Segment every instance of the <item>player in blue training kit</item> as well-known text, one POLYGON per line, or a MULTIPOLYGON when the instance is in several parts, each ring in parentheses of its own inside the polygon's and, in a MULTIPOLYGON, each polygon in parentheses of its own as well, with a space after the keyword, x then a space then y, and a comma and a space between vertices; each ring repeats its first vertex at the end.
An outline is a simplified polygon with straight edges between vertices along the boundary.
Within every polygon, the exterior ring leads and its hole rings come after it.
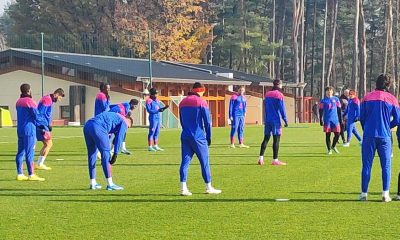
POLYGON ((206 193, 211 194, 220 194, 222 191, 212 187, 209 160, 209 147, 211 143, 211 120, 207 102, 202 97, 205 92, 204 86, 200 83, 196 82, 193 86, 192 90, 184 100, 179 104, 180 114, 180 122, 182 127, 181 140, 181 148, 182 160, 180 168, 180 173, 181 195, 186 196, 192 195, 187 186, 187 181, 188 169, 193 156, 195 153, 200 162, 203 179, 206 185, 206 193))
POLYGON ((21 94, 19 98, 16 103, 17 119, 18 151, 16 155, 17 179, 19 181, 23 181, 27 180, 34 181, 45 181, 45 179, 40 177, 34 173, 34 152, 36 141, 36 128, 41 129, 41 134, 45 134, 48 130, 46 126, 46 121, 37 109, 37 106, 31 95, 31 88, 29 84, 22 84, 20 87, 21 94), (29 177, 25 176, 23 172, 23 159, 25 156, 29 177))
POLYGON ((238 136, 239 144, 240 149, 241 148, 249 148, 249 146, 243 144, 244 136, 244 130, 246 113, 247 105, 247 101, 245 96, 244 95, 245 91, 245 87, 241 86, 238 90, 238 92, 231 96, 229 107, 229 118, 231 122, 231 126, 230 139, 231 143, 230 147, 235 149, 235 140, 234 138, 237 131, 238 136))
MULTIPOLYGON (((110 112, 115 112, 120 114, 124 116, 131 116, 131 111, 132 111, 137 107, 138 103, 139 103, 137 99, 131 99, 130 102, 123 102, 118 104, 110 105, 110 112)), ((126 144, 125 139, 126 141, 126 134, 124 137, 124 140, 121 147, 121 153, 128 155, 131 155, 131 152, 126 149, 126 144)))
POLYGON ((339 154, 338 148, 337 150, 336 145, 338 142, 341 130, 342 116, 340 100, 335 96, 333 96, 333 87, 327 86, 325 90, 326 97, 320 101, 320 108, 319 112, 320 116, 320 125, 323 126, 323 130, 326 134, 326 146, 328 150, 328 155, 332 155, 332 150, 339 154), (331 146, 331 135, 332 131, 334 134, 333 142, 331 146))
POLYGON ((388 90, 392 85, 392 81, 389 76, 382 74, 377 78, 376 85, 376 90, 366 95, 363 99, 360 109, 360 120, 363 131, 362 150, 362 174, 361 189, 362 191, 359 199, 362 201, 367 201, 368 186, 370 181, 372 165, 376 150, 379 156, 382 170, 382 180, 383 184, 382 201, 387 202, 392 201, 389 195, 391 171, 391 155, 392 151, 391 132, 391 128, 399 125, 399 106, 397 98, 388 92, 388 90))
POLYGON ((280 80, 274 80, 273 84, 274 86, 271 91, 270 91, 265 95, 264 104, 265 123, 264 130, 264 139, 261 145, 259 158, 258 163, 260 165, 264 165, 264 154, 271 135, 273 136, 273 160, 271 165, 285 165, 287 164, 278 160, 278 156, 280 140, 280 137, 282 133, 282 129, 281 118, 284 122, 286 128, 288 124, 284 102, 284 96, 281 92, 282 84, 280 80))
POLYGON ((149 114, 149 120, 150 126, 149 124, 148 145, 148 151, 164 151, 163 149, 158 146, 159 135, 161 126, 161 122, 160 113, 162 112, 169 107, 168 105, 164 107, 161 107, 161 103, 160 102, 157 98, 158 92, 155 88, 151 88, 150 91, 150 96, 146 101, 146 109, 149 114))
POLYGON ((350 145, 350 141, 353 133, 361 145, 361 141, 362 143, 361 137, 358 132, 356 126, 356 122, 359 121, 360 113, 360 100, 357 98, 356 93, 354 90, 350 90, 349 93, 349 98, 348 105, 343 115, 345 115, 347 119, 346 126, 347 124, 346 130, 347 128, 347 142, 342 145, 345 147, 349 147, 350 145))
POLYGON ((36 169, 45 170, 51 170, 51 168, 45 165, 44 162, 49 152, 53 145, 51 136, 52 126, 52 112, 54 103, 61 101, 64 96, 64 89, 58 88, 51 94, 45 96, 40 99, 38 106, 38 110, 46 120, 46 126, 49 131, 46 131, 44 135, 42 132, 42 129, 37 129, 37 140, 43 142, 43 146, 40 151, 40 155, 37 162, 35 166, 36 169))
POLYGON ((99 189, 102 187, 96 181, 96 163, 97 159, 96 154, 98 150, 101 155, 102 166, 107 182, 107 190, 122 190, 123 188, 113 183, 111 172, 111 165, 115 162, 127 129, 132 126, 133 121, 131 117, 126 117, 114 112, 104 112, 87 121, 83 129, 86 144, 88 153, 88 162, 90 181, 90 189, 99 189), (114 147, 114 153, 112 157, 110 151, 111 149, 109 139, 109 134, 114 134, 115 137, 113 141, 114 147))
POLYGON ((106 83, 101 83, 100 86, 100 92, 96 95, 95 104, 94 116, 96 116, 101 113, 110 110, 110 98, 109 94, 110 90, 110 85, 106 83))

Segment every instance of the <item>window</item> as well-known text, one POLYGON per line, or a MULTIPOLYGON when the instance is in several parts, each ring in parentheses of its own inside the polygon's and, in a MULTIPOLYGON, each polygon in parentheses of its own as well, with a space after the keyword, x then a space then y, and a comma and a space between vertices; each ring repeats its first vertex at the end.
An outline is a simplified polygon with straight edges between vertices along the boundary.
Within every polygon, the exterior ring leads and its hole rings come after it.
POLYGON ((68 68, 66 67, 62 67, 62 74, 74 77, 75 75, 75 69, 68 68))
POLYGON ((108 80, 107 76, 99 74, 96 74, 95 72, 94 76, 94 80, 98 82, 108 82, 108 80))
POLYGON ((9 106, 0 106, 1 109, 9 110, 9 106))
POLYGON ((60 118, 63 119, 70 119, 70 106, 60 106, 60 116, 61 114, 60 118))

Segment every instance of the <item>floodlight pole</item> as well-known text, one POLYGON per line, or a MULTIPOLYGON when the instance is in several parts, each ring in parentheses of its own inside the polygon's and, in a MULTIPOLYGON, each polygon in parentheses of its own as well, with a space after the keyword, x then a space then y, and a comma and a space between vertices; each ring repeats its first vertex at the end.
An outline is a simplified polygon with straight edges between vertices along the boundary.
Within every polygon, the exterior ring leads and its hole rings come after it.
POLYGON ((153 87, 152 82, 153 82, 152 67, 152 45, 151 30, 148 31, 148 35, 149 41, 148 40, 149 48, 149 75, 150 85, 151 89, 153 87))
POLYGON ((44 78, 45 70, 44 65, 45 67, 44 58, 44 34, 45 33, 41 32, 41 90, 42 98, 44 95, 44 78))

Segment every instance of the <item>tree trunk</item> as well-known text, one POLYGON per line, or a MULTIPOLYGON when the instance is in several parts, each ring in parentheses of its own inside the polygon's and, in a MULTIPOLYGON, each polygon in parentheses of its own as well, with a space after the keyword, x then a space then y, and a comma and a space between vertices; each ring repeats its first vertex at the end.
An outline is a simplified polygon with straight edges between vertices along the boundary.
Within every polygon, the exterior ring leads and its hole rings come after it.
POLYGON ((279 52, 279 56, 277 59, 275 66, 275 71, 276 79, 284 79, 283 75, 282 77, 284 66, 283 68, 284 63, 283 50, 284 39, 284 35, 286 20, 286 0, 279 0, 278 3, 278 7, 279 13, 280 15, 278 19, 277 30, 277 34, 278 42, 280 43, 279 52))
POLYGON ((344 86, 348 86, 347 77, 346 79, 347 75, 345 60, 345 56, 344 41, 343 37, 341 33, 338 28, 338 33, 340 41, 340 45, 341 63, 341 69, 342 85, 344 86))
POLYGON ((311 95, 313 98, 314 94, 314 90, 315 74, 315 63, 314 65, 315 59, 315 40, 316 34, 317 12, 317 0, 314 0, 314 5, 313 22, 313 26, 312 45, 312 49, 311 70, 311 95))
POLYGON ((355 6, 356 10, 355 14, 354 31, 354 38, 353 45, 354 43, 353 55, 352 68, 352 72, 351 87, 358 92, 357 90, 358 82, 358 57, 359 51, 358 46, 359 42, 358 37, 358 30, 360 14, 359 15, 360 0, 355 0, 356 2, 355 6))
MULTIPOLYGON (((275 31, 276 33, 276 0, 273 0, 273 17, 272 34, 272 41, 274 45, 276 41, 275 31)), ((274 46, 272 56, 273 54, 273 59, 271 63, 270 74, 271 72, 271 78, 274 79, 275 79, 275 48, 274 46)))
POLYGON ((394 78, 393 81, 393 92, 391 93, 395 94, 396 92, 395 65, 394 47, 393 36, 393 13, 392 0, 388 0, 388 25, 387 32, 390 49, 390 51, 391 61, 390 61, 392 78, 394 78))
POLYGON ((359 27, 361 31, 361 44, 360 65, 360 81, 359 96, 362 97, 366 94, 366 78, 367 80, 366 73, 367 69, 366 68, 367 58, 366 37, 366 30, 365 25, 364 10, 363 5, 364 7, 364 0, 360 0, 360 16, 359 27))
POLYGON ((322 67, 321 86, 321 98, 324 98, 325 92, 325 75, 326 55, 325 57, 326 51, 326 40, 327 22, 328 3, 328 0, 326 0, 325 3, 325 10, 324 23, 323 40, 322 59, 322 67))
POLYGON ((333 0, 332 13, 332 23, 333 21, 332 27, 331 40, 331 44, 330 55, 331 53, 330 60, 327 75, 326 85, 330 85, 331 81, 332 71, 334 62, 335 54, 335 42, 336 36, 337 18, 338 4, 338 0, 333 0))

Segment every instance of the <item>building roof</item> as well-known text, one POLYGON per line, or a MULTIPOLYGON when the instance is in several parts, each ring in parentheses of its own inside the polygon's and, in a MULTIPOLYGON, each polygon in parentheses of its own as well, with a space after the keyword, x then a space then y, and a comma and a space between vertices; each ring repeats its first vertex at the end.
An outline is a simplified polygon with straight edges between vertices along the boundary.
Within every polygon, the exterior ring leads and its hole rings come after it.
MULTIPOLYGON (((181 65, 186 66, 190 68, 199 70, 201 69, 211 73, 215 75, 220 74, 226 73, 231 73, 234 80, 235 79, 241 81, 250 81, 253 85, 268 86, 273 86, 273 79, 269 77, 261 76, 234 70, 227 68, 214 65, 200 64, 185 63, 181 63, 181 65)), ((303 85, 296 84, 291 82, 283 81, 283 86, 290 87, 302 87, 303 85)))
MULTIPOLYGON (((75 67, 79 69, 88 69, 92 71, 115 74, 126 77, 137 81, 141 81, 145 78, 149 78, 149 61, 146 59, 140 59, 116 57, 70 53, 58 52, 44 51, 45 62, 53 64, 71 67, 75 67)), ((208 84, 235 85, 237 84, 248 85, 252 84, 248 81, 239 81, 219 76, 200 70, 162 62, 152 61, 152 73, 154 82, 165 82, 188 83, 193 83, 199 81, 208 84)), ((41 51, 36 50, 11 48, 5 51, 0 52, 0 56, 11 55, 40 61, 41 55, 41 51)))

